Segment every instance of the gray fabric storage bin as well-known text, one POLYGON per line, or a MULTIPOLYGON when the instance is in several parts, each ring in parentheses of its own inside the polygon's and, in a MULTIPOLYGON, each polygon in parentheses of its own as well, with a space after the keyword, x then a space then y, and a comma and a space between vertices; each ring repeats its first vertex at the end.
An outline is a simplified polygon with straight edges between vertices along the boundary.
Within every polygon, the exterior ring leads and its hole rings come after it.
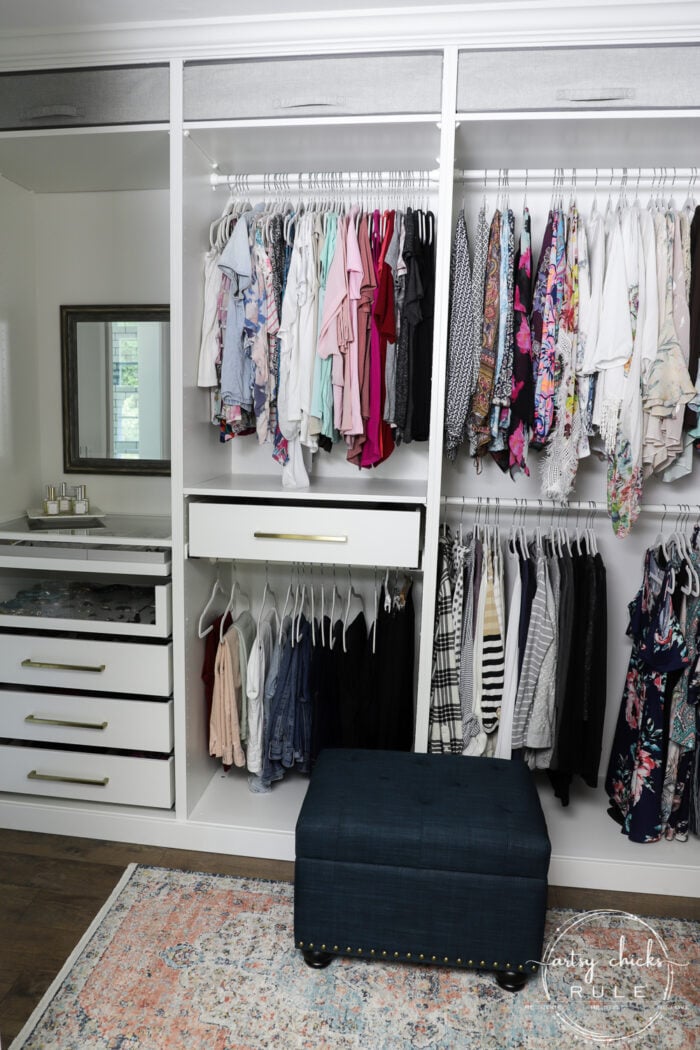
POLYGON ((285 117, 406 113, 439 113, 441 109, 442 57, 438 52, 370 54, 245 59, 241 60, 186 63, 184 71, 184 115, 186 122, 213 119, 275 118, 285 117))
POLYGON ((504 111, 679 108, 700 106, 700 47, 696 45, 668 46, 553 48, 461 51, 458 63, 457 111, 462 112, 493 112, 504 111))
POLYGON ((167 65, 113 67, 0 74, 0 130, 112 125, 167 122, 169 118, 169 69, 167 65))

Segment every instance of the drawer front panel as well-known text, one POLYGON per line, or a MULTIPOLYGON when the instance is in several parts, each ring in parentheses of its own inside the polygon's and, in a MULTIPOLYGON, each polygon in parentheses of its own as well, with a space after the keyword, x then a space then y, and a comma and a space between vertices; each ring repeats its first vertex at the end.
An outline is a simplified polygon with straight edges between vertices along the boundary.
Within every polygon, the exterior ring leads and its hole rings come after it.
POLYGON ((167 122, 169 118, 169 71, 167 66, 148 66, 3 74, 0 78, 0 130, 167 122))
POLYGON ((635 108, 700 107, 700 46, 683 46, 584 48, 567 48, 496 51, 464 51, 459 54, 457 108, 459 112, 526 110, 577 110, 635 108), (527 84, 527 91, 522 90, 523 83, 527 84))
POLYGON ((440 53, 420 53, 320 56, 195 63, 187 64, 184 71, 184 114, 187 121, 268 117, 274 118, 341 115, 364 115, 398 113, 439 113, 441 108, 442 60, 440 53))
POLYGON ((238 505, 219 505, 194 502, 189 509, 189 553, 194 556, 342 565, 419 567, 420 511, 342 508, 238 505))
POLYGON ((118 804, 145 806, 170 809, 174 802, 174 760, 136 758, 95 753, 74 752, 3 745, 0 749, 0 791, 118 804))
MULTIPOLYGON (((85 592, 91 611, 91 617, 79 615, 80 597, 68 602, 57 599, 52 602, 36 605, 37 616, 31 614, 32 600, 19 601, 15 596, 38 586, 33 578, 15 576, 0 570, 0 627, 15 627, 21 629, 40 629, 71 632, 87 631, 93 634, 102 634, 164 638, 168 638, 172 630, 171 601, 171 586, 169 582, 150 585, 132 583, 116 584, 122 596, 123 608, 115 607, 114 601, 110 610, 100 608, 100 590, 85 592)), ((57 587, 55 580, 48 579, 48 574, 43 579, 49 589, 57 587)), ((109 593, 109 585, 104 592, 109 593)))
POLYGON ((0 681, 10 684, 56 688, 68 691, 76 689, 104 693, 130 693, 140 695, 169 697, 172 692, 172 644, 150 644, 92 639, 51 637, 18 633, 0 635, 0 681))
POLYGON ((169 753, 173 748, 173 701, 128 700, 102 696, 87 697, 68 694, 36 693, 2 690, 0 694, 0 732, 3 737, 13 739, 142 751, 169 753))

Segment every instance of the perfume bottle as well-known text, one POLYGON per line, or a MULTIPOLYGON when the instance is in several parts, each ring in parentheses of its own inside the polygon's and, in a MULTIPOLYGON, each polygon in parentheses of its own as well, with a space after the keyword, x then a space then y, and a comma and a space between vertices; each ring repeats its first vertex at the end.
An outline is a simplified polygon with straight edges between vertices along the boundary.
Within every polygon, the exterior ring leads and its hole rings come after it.
POLYGON ((82 484, 75 487, 75 494, 72 505, 73 513, 77 515, 87 515, 89 512, 89 503, 86 492, 86 486, 82 484))
POLYGON ((68 494, 66 482, 65 481, 60 483, 60 488, 58 496, 58 505, 60 514, 66 514, 71 513, 72 507, 72 502, 70 497, 68 494))
POLYGON ((45 515, 57 515, 59 512, 59 505, 56 493, 56 487, 53 485, 46 485, 46 495, 43 501, 43 510, 45 515))

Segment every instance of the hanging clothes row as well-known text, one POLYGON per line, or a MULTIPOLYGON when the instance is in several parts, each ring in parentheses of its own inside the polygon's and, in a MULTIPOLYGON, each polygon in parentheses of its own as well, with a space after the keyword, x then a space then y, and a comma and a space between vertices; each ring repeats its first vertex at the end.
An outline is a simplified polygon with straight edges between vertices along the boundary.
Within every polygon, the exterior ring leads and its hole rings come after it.
POLYGON ((639 514, 644 480, 653 473, 670 482, 691 472, 693 444, 700 439, 697 414, 700 404, 697 376, 700 347, 700 212, 690 192, 683 206, 653 193, 646 207, 627 196, 626 186, 600 211, 596 197, 586 222, 579 213, 573 184, 569 206, 564 208, 561 181, 553 193, 537 266, 532 265, 530 212, 524 204, 517 251, 514 214, 502 193, 489 224, 485 196, 478 217, 472 258, 464 211, 458 216, 452 255, 445 439, 446 456, 454 460, 463 443, 480 470, 487 453, 510 475, 530 474, 530 449, 541 453, 542 496, 563 502, 573 492, 579 461, 594 452, 607 462, 607 496, 614 532, 626 536, 639 514))
POLYGON ((342 444, 348 461, 360 468, 376 467, 391 455, 396 445, 429 439, 435 270, 435 223, 432 211, 412 208, 347 206, 338 201, 289 204, 277 199, 254 205, 232 196, 219 220, 212 224, 204 269, 204 302, 197 385, 211 389, 211 421, 219 428, 221 441, 249 434, 271 447, 273 457, 281 464, 284 487, 304 487, 310 483, 300 449, 331 451, 334 444, 342 444))
POLYGON ((700 675, 698 635, 700 628, 700 555, 697 525, 690 538, 681 530, 666 539, 658 536, 656 545, 645 552, 642 585, 629 607, 630 618, 627 632, 633 644, 605 781, 610 803, 609 815, 621 825, 622 831, 631 841, 647 843, 665 839, 687 840, 689 831, 700 835, 700 675))
POLYGON ((528 542, 523 525, 514 526, 505 544, 497 527, 477 524, 465 535, 461 523, 457 534, 444 524, 439 545, 438 597, 434 641, 429 740, 430 751, 524 759, 532 769, 548 770, 556 795, 567 806, 572 778, 577 773, 591 788, 596 786, 600 759, 606 692, 606 571, 590 528, 572 540, 566 530, 552 527, 546 534, 539 526, 528 542))
POLYGON ((413 744, 415 620, 411 576, 401 570, 387 571, 383 582, 375 579, 373 620, 370 625, 361 598, 349 579, 347 593, 342 596, 335 582, 328 588, 301 579, 289 584, 281 612, 269 583, 265 584, 257 620, 251 615, 249 599, 234 582, 226 609, 205 626, 209 604, 200 618, 200 637, 206 637, 202 673, 204 683, 210 755, 221 759, 224 768, 247 767, 251 792, 265 793, 292 768, 308 774, 323 747, 354 747, 410 750, 413 744))

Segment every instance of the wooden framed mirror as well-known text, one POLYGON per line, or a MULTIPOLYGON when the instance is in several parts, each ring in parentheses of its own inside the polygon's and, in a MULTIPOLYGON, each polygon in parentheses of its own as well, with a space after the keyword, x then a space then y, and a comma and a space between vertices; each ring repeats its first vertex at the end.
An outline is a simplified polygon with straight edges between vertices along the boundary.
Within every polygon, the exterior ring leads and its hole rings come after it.
POLYGON ((170 338, 169 307, 160 305, 90 305, 86 306, 61 306, 62 401, 63 413, 63 459, 65 473, 136 474, 165 475, 170 474, 170 338))

